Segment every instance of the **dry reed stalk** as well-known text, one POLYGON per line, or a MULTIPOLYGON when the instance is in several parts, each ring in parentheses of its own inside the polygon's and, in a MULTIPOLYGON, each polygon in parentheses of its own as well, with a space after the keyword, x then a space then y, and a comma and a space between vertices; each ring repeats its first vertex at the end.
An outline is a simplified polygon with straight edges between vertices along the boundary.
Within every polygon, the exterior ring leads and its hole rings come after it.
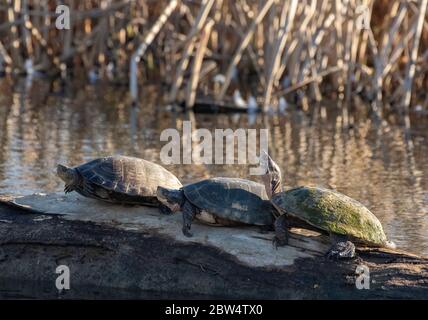
MULTIPOLYGON (((36 45, 34 47, 33 60, 37 62, 41 61, 41 57, 42 53, 40 46, 36 45)), ((40 28, 43 26, 43 16, 38 16, 40 17, 33 17, 32 22, 35 27, 35 28, 39 29, 40 28)), ((37 10, 38 12, 42 12, 41 8, 41 4, 42 2, 41 1, 34 4, 34 10, 37 10)), ((32 12, 29 12, 29 14, 30 16, 32 12)))
MULTIPOLYGON (((307 42, 309 57, 308 56, 310 68, 313 78, 317 78, 318 76, 317 74, 318 72, 316 64, 316 55, 317 49, 323 38, 325 33, 325 29, 329 27, 333 20, 333 15, 329 15, 325 21, 324 25, 320 27, 315 31, 312 30, 317 27, 315 24, 310 28, 308 28, 306 34, 307 38, 307 42)), ((316 101, 321 101, 321 91, 319 85, 319 81, 312 82, 314 97, 316 101)), ((309 9, 308 16, 313 17, 316 11, 316 1, 313 1, 312 5, 309 9)), ((301 28, 302 33, 303 32, 304 28, 301 28)))
POLYGON ((334 66, 324 71, 318 73, 316 77, 313 77, 307 78, 301 82, 284 89, 276 92, 274 95, 278 97, 286 95, 303 87, 313 82, 318 81, 316 82, 321 82, 323 77, 337 72, 342 71, 342 68, 338 66, 334 66))
MULTIPOLYGON (((247 46, 246 49, 248 53, 253 66, 258 76, 261 85, 264 86, 265 84, 265 80, 263 76, 263 71, 262 71, 260 63, 258 61, 257 55, 254 50, 252 46, 247 46)), ((240 22, 240 26, 237 26, 237 30, 238 34, 242 35, 244 34, 243 29, 244 27, 248 25, 247 23, 247 19, 245 19, 245 13, 249 13, 245 11, 244 11, 239 4, 238 2, 237 5, 236 10, 231 11, 233 12, 236 11, 236 15, 238 16, 238 21, 240 22)))
POLYGON ((22 42, 24 43, 26 51, 29 57, 33 56, 33 48, 31 40, 31 38, 28 31, 25 26, 26 23, 30 21, 28 13, 28 1, 26 0, 20 0, 22 1, 20 10, 21 12, 18 11, 17 14, 20 14, 23 18, 24 23, 22 25, 21 23, 22 42))
POLYGON ((372 52, 373 57, 375 66, 375 74, 373 78, 372 85, 373 89, 372 92, 374 92, 376 96, 371 105, 372 109, 376 116, 381 117, 381 107, 380 102, 382 98, 382 87, 381 66, 381 58, 379 57, 379 53, 375 39, 373 33, 369 28, 368 33, 369 46, 372 52))
POLYGON ((190 56, 193 51, 195 44, 195 37, 200 31, 203 26, 214 3, 214 0, 204 0, 201 5, 201 8, 198 15, 186 40, 185 43, 183 55, 177 68, 174 82, 170 91, 169 100, 173 103, 176 99, 177 93, 182 83, 184 71, 186 70, 188 65, 190 56))
MULTIPOLYGON (((273 88, 274 79, 280 65, 281 57, 283 53, 284 48, 292 27, 295 16, 296 11, 298 2, 297 0, 292 0, 288 7, 287 4, 288 13, 286 19, 281 19, 282 24, 279 31, 278 36, 273 53, 272 62, 268 70, 267 77, 266 86, 264 95, 263 100, 263 109, 266 110, 270 103, 271 96, 273 88)), ((286 4, 284 4, 284 9, 282 15, 285 16, 285 12, 286 4)))
POLYGON ((27 20, 25 24, 25 28, 31 32, 31 34, 36 41, 44 51, 52 64, 56 66, 58 68, 60 68, 60 61, 58 57, 54 53, 53 49, 48 46, 47 42, 42 36, 39 31, 35 28, 30 20, 27 20))
POLYGON ((200 75, 201 68, 203 59, 206 51, 207 46, 211 33, 214 24, 214 20, 209 19, 206 24, 204 28, 198 45, 193 63, 190 80, 189 80, 187 88, 186 101, 186 107, 191 108, 194 106, 196 95, 196 91, 200 75))
POLYGON ((288 75, 290 79, 290 83, 294 84, 299 82, 299 75, 301 67, 301 59, 303 55, 304 45, 303 41, 298 41, 297 45, 290 58, 287 66, 288 68, 288 75))
MULTIPOLYGON (((360 64, 366 64, 367 62, 367 56, 366 52, 368 44, 368 33, 363 29, 359 48, 358 49, 357 58, 356 58, 360 64)), ((374 0, 363 0, 362 5, 367 7, 369 16, 368 17, 369 21, 372 21, 371 20, 373 9, 374 0)), ((359 68, 355 70, 355 81, 358 83, 360 79, 362 70, 361 72, 360 68, 359 68)))
MULTIPOLYGON (((211 31, 210 42, 210 46, 214 52, 218 52, 219 48, 219 34, 218 30, 213 30, 211 31)), ((221 18, 221 10, 223 5, 223 1, 216 1, 214 8, 213 18, 214 22, 214 25, 219 24, 220 24, 221 18)))
POLYGON ((263 19, 270 8, 274 2, 274 0, 267 0, 262 8, 254 19, 252 23, 247 30, 234 54, 233 55, 230 63, 226 72, 225 81, 217 97, 218 100, 222 100, 224 97, 231 80, 233 71, 239 62, 242 56, 243 52, 248 45, 252 37, 257 26, 263 19))
MULTIPOLYGON (((335 14, 335 27, 336 37, 335 41, 336 47, 336 62, 338 67, 344 70, 344 60, 343 62, 344 49, 342 44, 343 40, 343 32, 342 27, 343 23, 342 8, 342 0, 335 0, 334 10, 335 14)), ((339 73, 336 79, 335 79, 337 87, 339 92, 343 92, 343 85, 344 81, 343 78, 343 74, 339 73)))
POLYGON ((135 52, 132 54, 130 64, 130 86, 131 98, 133 102, 136 102, 138 98, 137 70, 137 65, 143 55, 147 49, 166 22, 178 4, 178 0, 171 0, 168 5, 164 10, 150 30, 143 41, 135 52))
POLYGON ((9 55, 2 42, 0 40, 0 55, 2 59, 6 64, 11 65, 12 63, 12 59, 10 55, 9 55))
POLYGON ((407 7, 404 5, 400 7, 400 9, 397 14, 394 18, 392 24, 392 25, 384 39, 383 47, 380 53, 380 56, 382 60, 382 63, 383 67, 386 63, 386 60, 389 55, 394 42, 395 36, 398 32, 398 30, 404 19, 406 15, 407 11, 407 7))
MULTIPOLYGON (((317 78, 318 70, 317 70, 315 53, 316 53, 315 47, 313 45, 312 35, 312 31, 308 28, 306 31, 307 42, 308 56, 307 56, 310 72, 314 78, 317 78)), ((312 87, 312 89, 315 101, 319 102, 322 99, 321 92, 318 81, 315 81, 311 83, 312 87)))
MULTIPOLYGON (((408 43, 410 39, 414 36, 415 30, 414 28, 413 28, 409 30, 409 31, 405 36, 400 39, 400 41, 390 55, 389 59, 383 70, 382 77, 384 78, 393 70, 397 68, 397 62, 398 60, 402 55, 405 50, 408 43)), ((419 16, 415 15, 410 22, 410 25, 413 25, 418 17, 419 16)))
MULTIPOLYGON (((381 51, 375 54, 375 74, 373 88, 375 99, 372 106, 375 113, 379 118, 382 116, 382 104, 383 96, 382 92, 384 83, 383 72, 384 68, 387 63, 387 58, 392 47, 393 39, 399 28, 405 16, 407 9, 404 5, 400 7, 394 4, 392 12, 389 16, 392 22, 392 25, 389 31, 383 38, 383 45, 381 51), (393 12, 397 12, 397 14, 393 17, 393 12)), ((371 33, 370 42, 374 47, 374 37, 371 33)))
MULTIPOLYGON (((410 51, 410 58, 407 66, 407 70, 403 88, 404 90, 403 107, 406 112, 409 108, 411 100, 412 85, 415 73, 416 68, 416 64, 419 46, 423 25, 424 20, 428 2, 428 0, 422 0, 420 9, 418 14, 418 18, 412 29, 414 29, 415 33, 411 50, 410 51)), ((410 123, 408 123, 408 127, 410 127, 410 123)))
MULTIPOLYGON (((216 99, 224 99, 234 75, 237 86, 244 77, 256 75, 257 86, 255 95, 261 95, 259 101, 266 107, 281 93, 300 89, 308 99, 321 100, 321 86, 328 83, 333 91, 344 92, 348 99, 355 85, 362 96, 368 99, 375 98, 373 109, 379 116, 384 102, 400 102, 402 106, 410 88, 426 88, 428 51, 426 47, 428 20, 419 17, 422 0, 407 2, 399 1, 349 0, 346 4, 340 0, 314 0, 298 1, 286 41, 283 31, 293 1, 261 0, 213 1, 212 9, 204 11, 209 0, 201 2, 182 0, 177 6, 181 10, 175 15, 171 15, 150 45, 153 50, 143 49, 149 67, 138 74, 151 79, 162 77, 170 84, 170 99, 175 102, 183 96, 188 103, 192 95, 205 94, 214 87, 212 74, 225 73, 225 82, 214 89, 216 99), (370 7, 371 30, 357 30, 354 10, 361 4, 370 7), (214 21, 204 55, 200 55, 200 39, 208 20, 214 21), (420 41, 424 53, 412 60, 417 21, 421 20, 420 41), (326 77, 319 75, 337 65, 341 71, 326 77), (201 9, 206 15, 201 20, 201 9), (156 64, 156 72, 150 67, 156 64), (209 62, 202 58, 210 56, 209 62), (176 77, 167 77, 174 73, 176 77)), ((101 75, 105 75, 108 63, 113 62, 114 74, 121 81, 128 76, 131 54, 135 53, 149 30, 171 1, 131 0, 111 1, 7 0, 0 7, 0 59, 8 74, 23 71, 25 60, 30 57, 36 69, 49 72, 51 67, 74 67, 84 72, 97 68, 101 75), (72 11, 71 30, 56 30, 55 25, 55 5, 66 4, 72 11), (143 29, 144 37, 139 41, 143 29)), ((138 83, 130 78, 130 87, 134 88, 138 83)), ((131 72, 136 74, 139 64, 134 65, 131 72)), ((410 90, 410 94, 419 95, 420 90, 410 90)))
POLYGON ((11 54, 14 58, 12 62, 13 62, 12 68, 22 66, 22 59, 20 51, 20 42, 18 34, 17 26, 14 24, 16 21, 14 8, 18 5, 19 6, 20 5, 19 1, 15 1, 15 5, 12 0, 7 0, 8 7, 7 12, 8 21, 12 24, 10 25, 11 45, 11 54))
POLYGON ((211 73, 218 68, 217 63, 213 61, 209 61, 207 62, 202 64, 199 77, 199 82, 201 82, 211 73))
MULTIPOLYGON (((345 65, 346 78, 345 93, 345 98, 349 105, 351 96, 351 92, 353 80, 352 78, 354 70, 354 66, 355 64, 353 60, 352 53, 352 49, 353 43, 358 44, 359 39, 354 37, 354 29, 355 27, 354 23, 355 19, 351 18, 346 20, 346 28, 345 51, 344 57, 345 65)), ((347 10, 350 11, 351 9, 348 4, 347 10)))
POLYGON ((295 50, 298 44, 299 40, 295 39, 294 39, 285 47, 284 52, 284 54, 282 58, 281 64, 278 71, 276 75, 275 83, 277 84, 283 76, 286 68, 289 68, 289 64, 288 62, 291 56, 295 50))
MULTIPOLYGON (((64 30, 65 35, 64 36, 64 46, 62 54, 62 57, 66 57, 70 55, 71 51, 72 42, 73 36, 73 28, 68 29, 70 30, 64 30)), ((70 16, 71 20, 70 22, 71 26, 73 24, 72 20, 74 16, 74 9, 73 11, 74 5, 74 0, 70 0, 69 7, 70 16)))

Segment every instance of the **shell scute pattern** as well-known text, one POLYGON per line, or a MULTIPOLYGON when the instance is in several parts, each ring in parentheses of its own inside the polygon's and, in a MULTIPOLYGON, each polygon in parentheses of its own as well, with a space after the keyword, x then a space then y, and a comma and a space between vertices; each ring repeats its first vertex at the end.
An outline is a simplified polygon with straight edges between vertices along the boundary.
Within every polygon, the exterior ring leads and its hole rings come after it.
POLYGON ((335 191, 316 187, 300 187, 276 194, 272 200, 273 204, 278 208, 322 230, 339 234, 348 235, 363 242, 379 245, 386 243, 387 239, 380 222, 375 215, 359 202, 345 195, 335 191))
POLYGON ((264 225, 273 224, 273 219, 271 207, 263 185, 248 180, 235 178, 211 178, 183 187, 186 198, 193 204, 200 209, 221 218, 248 224, 264 225))
POLYGON ((129 196, 148 196, 155 197, 157 186, 160 185, 171 188, 180 188, 181 184, 177 178, 171 173, 162 167, 154 163, 141 159, 123 156, 114 156, 112 157, 105 157, 91 161, 76 168, 78 171, 87 182, 104 188, 110 191, 125 194, 129 196))

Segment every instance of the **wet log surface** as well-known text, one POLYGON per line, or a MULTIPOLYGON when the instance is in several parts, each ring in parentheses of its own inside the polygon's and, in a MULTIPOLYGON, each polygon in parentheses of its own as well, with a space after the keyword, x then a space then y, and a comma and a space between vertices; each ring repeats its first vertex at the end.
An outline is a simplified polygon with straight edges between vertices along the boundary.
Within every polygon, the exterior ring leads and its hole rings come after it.
POLYGON ((328 246, 326 237, 294 228, 289 248, 273 249, 270 243, 272 233, 261 233, 253 228, 217 228, 194 224, 192 240, 181 236, 180 216, 159 216, 155 209, 103 205, 75 196, 50 195, 16 199, 3 197, 0 201, 0 298, 181 298, 294 299, 306 298, 325 299, 339 299, 428 298, 428 259, 400 251, 357 247, 357 259, 337 262, 326 259, 322 253, 328 246), (67 265, 70 270, 70 290, 58 291, 55 286, 55 281, 58 276, 55 272, 58 265, 67 265), (360 265, 368 266, 370 273, 370 289, 356 289, 356 268, 360 265), (55 201, 61 214, 51 214, 50 209, 55 201), (78 211, 82 208, 88 208, 81 215, 78 211))

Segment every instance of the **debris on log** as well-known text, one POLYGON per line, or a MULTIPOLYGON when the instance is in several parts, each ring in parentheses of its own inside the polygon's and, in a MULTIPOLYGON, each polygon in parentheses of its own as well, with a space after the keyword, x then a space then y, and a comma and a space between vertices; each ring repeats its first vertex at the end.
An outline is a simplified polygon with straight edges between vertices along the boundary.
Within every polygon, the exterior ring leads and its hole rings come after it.
POLYGON ((289 245, 275 250, 272 245, 273 232, 264 232, 254 227, 211 227, 195 222, 192 227, 193 237, 188 239, 181 234, 181 214, 167 216, 159 214, 158 209, 139 206, 120 206, 85 198, 75 194, 62 195, 53 193, 19 197, 0 196, 0 298, 176 298, 293 299, 419 299, 428 297, 428 259, 398 250, 358 247, 356 260, 332 261, 323 256, 329 245, 328 237, 316 232, 303 229, 293 228, 289 245), (70 289, 59 291, 54 284, 58 276, 55 269, 60 265, 68 266, 70 271, 70 289), (361 275, 361 269, 370 272, 361 275), (364 283, 368 289, 361 288, 364 283))

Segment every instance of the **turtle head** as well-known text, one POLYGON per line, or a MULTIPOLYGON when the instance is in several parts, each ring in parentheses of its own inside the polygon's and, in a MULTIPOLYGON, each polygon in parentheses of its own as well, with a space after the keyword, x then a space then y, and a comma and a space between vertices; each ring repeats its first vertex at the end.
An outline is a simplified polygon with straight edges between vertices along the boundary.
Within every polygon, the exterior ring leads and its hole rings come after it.
POLYGON ((265 151, 265 159, 264 164, 265 172, 262 176, 263 181, 265 186, 267 195, 268 195, 269 199, 275 194, 281 191, 282 186, 281 183, 281 171, 279 167, 265 151))
POLYGON ((75 174, 74 170, 63 165, 59 164, 57 166, 57 175, 67 184, 73 184, 73 183, 75 179, 75 174))
POLYGON ((177 212, 181 210, 181 207, 184 201, 184 195, 182 190, 178 190, 165 188, 160 186, 158 186, 157 191, 157 198, 161 203, 169 208, 172 212, 173 213, 177 212))
POLYGON ((397 248, 396 244, 392 241, 390 240, 386 240, 385 244, 384 244, 386 248, 392 249, 396 249, 397 248))

